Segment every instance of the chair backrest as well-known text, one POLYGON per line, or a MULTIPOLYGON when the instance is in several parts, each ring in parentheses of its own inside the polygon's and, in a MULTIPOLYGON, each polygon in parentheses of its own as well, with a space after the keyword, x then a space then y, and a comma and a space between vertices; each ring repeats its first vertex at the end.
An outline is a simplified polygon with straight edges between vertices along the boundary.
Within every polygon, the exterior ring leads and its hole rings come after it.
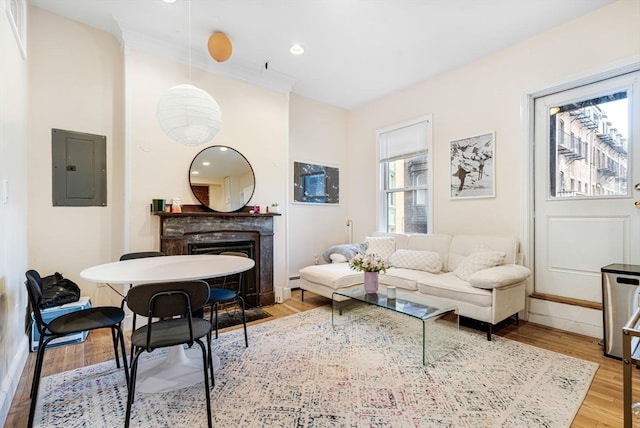
POLYGON ((40 305, 42 297, 42 280, 40 274, 34 270, 29 270, 25 273, 26 277, 25 285, 27 289, 29 301, 32 309, 39 333, 42 335, 44 331, 44 326, 46 326, 43 320, 40 310, 40 305))
POLYGON ((245 253, 237 251, 225 251, 218 254, 223 255, 225 255, 241 257, 248 258, 248 255, 245 253))
POLYGON ((181 281, 161 283, 150 283, 137 285, 129 290, 126 301, 129 308, 136 314, 151 318, 168 318, 178 316, 190 315, 191 313, 200 309, 207 303, 209 296, 209 285, 204 281, 196 280, 194 281, 181 281))
MULTIPOLYGON (((241 294, 242 280, 242 272, 236 274, 230 275, 223 277, 222 283, 222 287, 225 288, 233 289, 237 294, 241 294), (230 280, 230 278, 236 278, 236 280, 233 287, 227 287, 227 284, 230 280)), ((247 253, 236 251, 225 251, 218 254, 223 255, 241 257, 247 258, 249 257, 247 253)))
POLYGON ((158 251, 146 251, 142 252, 138 252, 128 253, 122 255, 119 260, 121 261, 141 258, 156 257, 160 256, 164 256, 166 255, 162 252, 158 251))

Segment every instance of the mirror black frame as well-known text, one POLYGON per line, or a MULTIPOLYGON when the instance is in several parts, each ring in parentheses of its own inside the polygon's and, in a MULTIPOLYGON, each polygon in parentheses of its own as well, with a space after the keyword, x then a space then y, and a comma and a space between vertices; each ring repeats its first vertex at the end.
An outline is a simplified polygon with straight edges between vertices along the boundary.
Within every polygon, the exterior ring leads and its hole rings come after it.
MULTIPOLYGON (((255 173, 250 163, 244 155, 235 149, 231 147, 220 145, 216 145, 207 147, 199 152, 193 159, 188 172, 190 187, 195 198, 205 207, 214 212, 229 213, 239 211, 246 207, 255 192, 255 173), (215 177, 217 181, 223 180, 227 177, 234 176, 230 172, 224 170, 237 162, 244 163, 240 176, 247 175, 250 171, 251 177, 251 183, 242 187, 242 191, 235 192, 229 197, 231 205, 229 209, 220 206, 220 204, 214 205, 209 201, 203 201, 203 195, 196 191, 193 187, 200 186, 207 186, 207 182, 198 183, 191 179, 203 168, 199 165, 205 160, 209 160, 211 165, 206 166, 216 173, 215 177), (217 156, 211 156, 222 150, 229 153, 219 163, 215 164, 212 160, 217 156), (247 190, 251 186, 251 194, 247 197, 243 195, 243 191, 247 190), (233 199, 240 200, 236 203, 231 202, 233 199), (222 175, 217 175, 220 170, 222 175)), ((224 183, 222 187, 224 193, 224 183)), ((207 194, 208 199, 211 194, 207 194)))

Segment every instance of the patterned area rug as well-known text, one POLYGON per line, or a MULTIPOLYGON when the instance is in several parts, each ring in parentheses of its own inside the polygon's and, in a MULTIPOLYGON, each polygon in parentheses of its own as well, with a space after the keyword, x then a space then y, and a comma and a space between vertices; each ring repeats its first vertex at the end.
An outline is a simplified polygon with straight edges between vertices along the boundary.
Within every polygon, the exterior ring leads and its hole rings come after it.
MULTIPOLYGON (((215 343, 215 351, 221 359, 221 367, 216 373, 216 385, 212 390, 213 426, 221 427, 569 427, 584 398, 598 366, 593 363, 551 352, 495 336, 492 342, 487 341, 483 332, 458 330, 449 323, 440 321, 427 324, 430 349, 447 349, 433 364, 422 366, 422 325, 418 320, 377 308, 370 308, 359 319, 331 327, 331 309, 324 307, 249 327, 249 348, 245 348, 242 329, 223 334, 215 343)), ((35 424, 43 427, 115 427, 123 424, 127 396, 123 373, 111 361, 43 378, 35 424)), ((168 393, 150 394, 137 393, 133 408, 132 427, 206 427, 206 411, 203 387, 199 385, 168 393)))
MULTIPOLYGON (((219 328, 221 329, 237 325, 242 324, 242 316, 240 310, 232 307, 233 308, 223 308, 219 309, 219 314, 218 318, 219 328)), ((254 321, 271 317, 272 315, 259 308, 247 308, 245 311, 245 317, 247 323, 254 321)), ((207 313, 205 318, 210 319, 210 314, 207 313)))

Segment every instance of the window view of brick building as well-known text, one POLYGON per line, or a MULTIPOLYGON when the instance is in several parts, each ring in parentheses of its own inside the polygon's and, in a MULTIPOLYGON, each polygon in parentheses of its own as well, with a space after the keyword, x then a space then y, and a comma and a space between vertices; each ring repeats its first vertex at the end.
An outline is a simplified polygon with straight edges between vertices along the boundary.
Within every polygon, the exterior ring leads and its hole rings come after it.
POLYGON ((627 195, 628 189, 628 131, 626 121, 628 114, 628 101, 626 91, 552 108, 550 112, 550 131, 551 153, 554 158, 550 159, 550 198, 619 196, 627 195))

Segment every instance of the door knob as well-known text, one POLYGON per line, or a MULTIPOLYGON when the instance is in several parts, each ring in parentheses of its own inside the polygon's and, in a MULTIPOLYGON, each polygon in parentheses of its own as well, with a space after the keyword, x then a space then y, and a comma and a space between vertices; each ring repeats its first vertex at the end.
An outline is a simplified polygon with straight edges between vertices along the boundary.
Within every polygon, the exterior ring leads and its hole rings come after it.
POLYGON ((635 201, 634 205, 638 208, 640 208, 640 200, 636 200, 638 201, 635 201))
POLYGON ((636 183, 634 186, 635 190, 640 190, 640 183, 636 183))

